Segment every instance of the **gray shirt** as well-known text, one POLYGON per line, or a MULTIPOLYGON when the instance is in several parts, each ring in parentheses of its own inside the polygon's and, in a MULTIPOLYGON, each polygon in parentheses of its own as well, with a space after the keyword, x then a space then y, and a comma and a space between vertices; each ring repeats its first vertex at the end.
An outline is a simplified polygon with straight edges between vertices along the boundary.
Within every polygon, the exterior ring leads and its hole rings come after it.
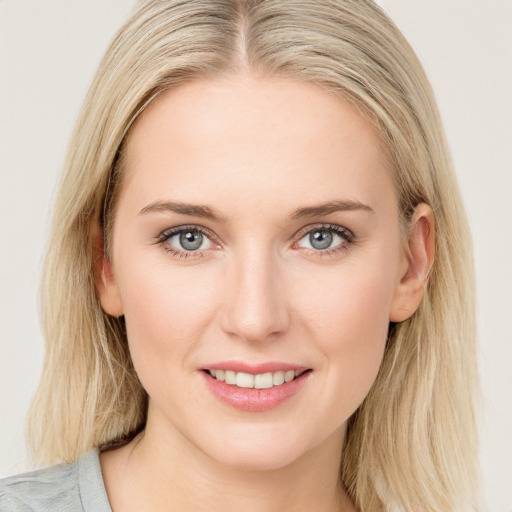
POLYGON ((101 473, 98 451, 94 449, 75 462, 68 464, 63 464, 0 480, 0 512, 112 512, 108 499, 101 473))

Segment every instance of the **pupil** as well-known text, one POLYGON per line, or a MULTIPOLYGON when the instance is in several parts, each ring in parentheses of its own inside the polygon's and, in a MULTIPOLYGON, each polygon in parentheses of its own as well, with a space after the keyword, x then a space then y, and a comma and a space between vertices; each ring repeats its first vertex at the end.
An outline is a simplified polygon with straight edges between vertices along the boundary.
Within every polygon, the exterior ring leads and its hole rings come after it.
POLYGON ((203 234, 196 230, 192 230, 188 231, 185 231, 180 234, 180 243, 183 248, 187 250, 193 251, 199 249, 202 243, 203 239, 203 234))
POLYGON ((323 230, 318 230, 310 234, 310 242, 312 247, 319 250, 328 248, 332 244, 333 236, 331 232, 323 230))

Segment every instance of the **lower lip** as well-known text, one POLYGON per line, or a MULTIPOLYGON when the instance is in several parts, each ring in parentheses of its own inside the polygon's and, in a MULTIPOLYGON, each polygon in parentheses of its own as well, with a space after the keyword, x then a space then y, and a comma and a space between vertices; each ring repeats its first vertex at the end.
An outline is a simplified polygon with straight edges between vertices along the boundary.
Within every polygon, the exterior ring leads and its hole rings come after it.
POLYGON ((263 389, 243 388, 233 385, 229 385, 214 378, 205 372, 202 372, 207 386, 214 395, 224 403, 237 409, 249 412, 263 412, 275 408, 299 392, 305 384, 312 372, 308 371, 289 382, 271 388, 263 389))

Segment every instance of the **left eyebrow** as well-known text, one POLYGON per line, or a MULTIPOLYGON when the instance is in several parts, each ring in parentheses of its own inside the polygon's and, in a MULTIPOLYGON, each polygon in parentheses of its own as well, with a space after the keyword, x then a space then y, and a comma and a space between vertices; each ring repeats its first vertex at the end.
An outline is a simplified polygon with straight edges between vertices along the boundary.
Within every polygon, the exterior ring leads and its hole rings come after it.
POLYGON ((308 207, 299 208, 291 213, 290 218, 292 220, 317 216, 324 215, 340 211, 349 211, 360 210, 375 213, 375 211, 369 206, 358 201, 342 200, 335 200, 324 204, 308 207))
POLYGON ((138 215, 154 212, 172 212, 184 215, 200 217, 206 218, 218 222, 226 222, 225 218, 213 209, 205 205, 197 205, 188 203, 168 201, 156 201, 141 209, 138 215))

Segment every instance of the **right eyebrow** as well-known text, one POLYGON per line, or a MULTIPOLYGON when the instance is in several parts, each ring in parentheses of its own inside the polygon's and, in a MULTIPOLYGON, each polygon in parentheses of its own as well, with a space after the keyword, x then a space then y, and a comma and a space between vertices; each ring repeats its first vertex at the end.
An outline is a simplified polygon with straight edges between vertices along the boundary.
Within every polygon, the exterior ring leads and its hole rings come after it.
POLYGON ((227 222, 225 218, 209 206, 192 204, 188 203, 169 201, 154 201, 140 210, 139 215, 155 212, 167 212, 167 211, 184 215, 206 218, 213 221, 224 223, 227 222))
POLYGON ((290 216, 290 218, 295 219, 305 218, 325 215, 339 211, 352 211, 357 210, 366 211, 370 213, 375 213, 375 211, 369 206, 358 201, 344 200, 335 200, 327 203, 313 206, 300 208, 294 211, 290 216))

